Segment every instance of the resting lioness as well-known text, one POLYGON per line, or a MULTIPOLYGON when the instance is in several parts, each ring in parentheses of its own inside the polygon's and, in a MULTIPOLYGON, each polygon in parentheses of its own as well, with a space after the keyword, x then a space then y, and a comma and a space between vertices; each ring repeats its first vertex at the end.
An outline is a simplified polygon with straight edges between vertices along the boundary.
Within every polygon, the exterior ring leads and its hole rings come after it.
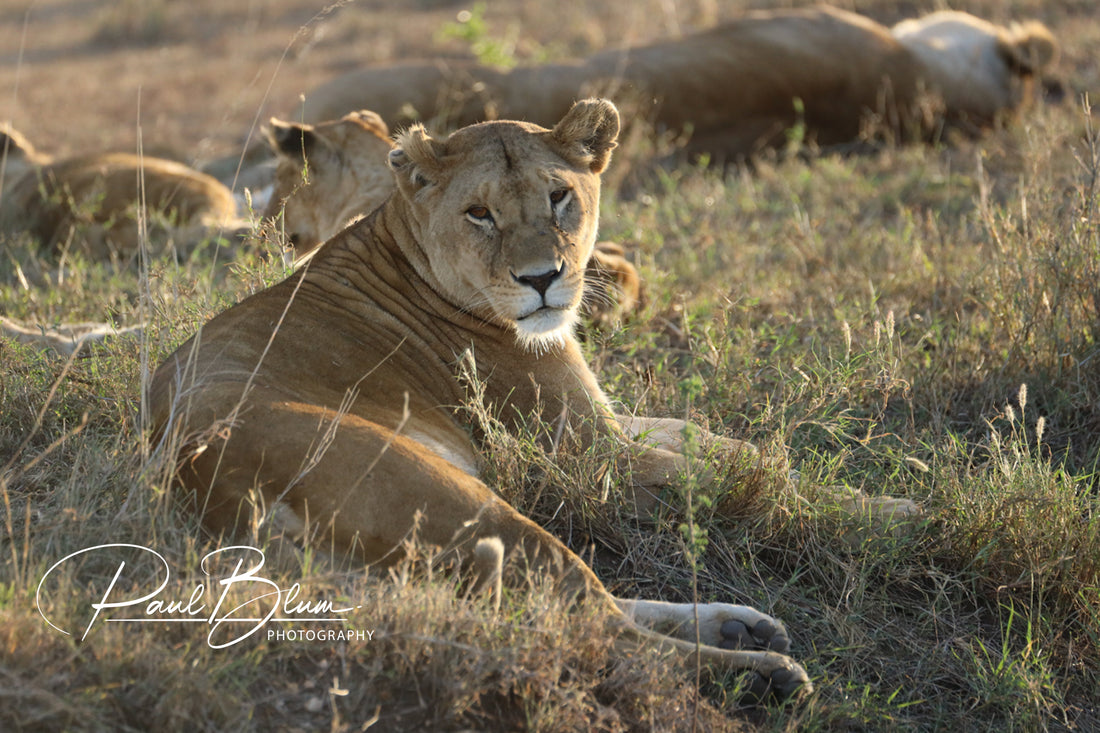
MULTIPOLYGON (((643 513, 657 505, 657 490, 677 480, 685 466, 681 455, 653 444, 676 445, 669 424, 638 419, 626 424, 632 434, 657 427, 646 446, 633 442, 612 412, 572 333, 583 291, 583 269, 595 243, 600 179, 620 130, 617 110, 606 100, 585 100, 574 106, 552 130, 520 122, 491 122, 465 128, 440 141, 414 125, 387 155, 397 190, 377 211, 324 244, 297 273, 212 319, 156 371, 149 398, 160 442, 179 448, 179 481, 194 493, 206 525, 217 532, 266 525, 374 563, 393 562, 414 526, 421 540, 466 558, 490 580, 491 557, 522 556, 534 572, 550 576, 562 594, 601 610, 623 654, 643 643, 665 647, 683 664, 694 664, 694 608, 690 605, 613 598, 587 565, 560 541, 505 502, 479 479, 479 432, 461 408, 475 379, 477 398, 511 430, 538 420, 566 446, 618 441, 633 501, 643 513)), ((715 670, 753 670, 784 693, 810 687, 806 672, 787 656, 789 638, 782 623, 748 607, 714 603, 698 606, 701 664, 715 670)), ((725 440, 730 459, 752 446, 725 440)), ((518 571, 508 581, 523 582, 518 571)))
MULTIPOLYGON (((393 176, 386 164, 386 157, 393 146, 387 125, 376 113, 360 109, 341 118, 312 125, 295 123, 272 118, 265 132, 276 158, 275 181, 264 216, 277 222, 298 256, 306 255, 350 224, 375 210, 395 189, 393 176)), ((588 286, 584 303, 588 316, 596 321, 613 320, 640 304, 641 286, 637 271, 625 257, 623 248, 615 242, 599 241, 586 270, 588 286)))
POLYGON ((629 104, 661 127, 689 135, 688 152, 707 154, 713 160, 729 160, 751 155, 766 147, 785 145, 788 130, 800 126, 807 141, 827 145, 857 141, 870 125, 905 139, 937 133, 943 120, 970 130, 983 128, 1029 101, 1034 77, 1054 60, 1058 48, 1049 30, 1036 21, 1000 27, 962 12, 940 12, 888 28, 866 17, 826 6, 752 12, 707 30, 643 46, 599 52, 585 60, 503 70, 474 64, 444 60, 366 69, 345 74, 307 94, 295 118, 310 122, 336 118, 350 110, 368 105, 392 124, 405 124, 412 116, 446 125, 460 125, 499 117, 551 124, 583 93, 600 93, 629 104))
POLYGON ((9 154, 5 163, 23 172, 17 177, 6 175, 0 206, 0 232, 15 233, 28 232, 50 250, 71 248, 82 251, 91 259, 128 258, 136 254, 142 234, 138 225, 139 212, 145 210, 148 224, 167 224, 177 245, 187 247, 219 232, 234 232, 246 227, 238 218, 236 203, 229 189, 213 178, 176 161, 124 153, 111 153, 83 156, 54 162, 50 156, 34 151, 22 136, 9 129, 3 142, 9 154))

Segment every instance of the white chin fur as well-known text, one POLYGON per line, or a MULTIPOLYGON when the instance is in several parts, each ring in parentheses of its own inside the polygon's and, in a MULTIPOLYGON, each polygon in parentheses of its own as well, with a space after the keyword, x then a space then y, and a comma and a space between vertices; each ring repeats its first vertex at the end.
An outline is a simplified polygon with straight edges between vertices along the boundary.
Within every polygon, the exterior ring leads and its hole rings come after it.
POLYGON ((541 353, 562 344, 572 332, 577 319, 576 310, 548 309, 538 311, 514 323, 517 341, 524 350, 541 353))

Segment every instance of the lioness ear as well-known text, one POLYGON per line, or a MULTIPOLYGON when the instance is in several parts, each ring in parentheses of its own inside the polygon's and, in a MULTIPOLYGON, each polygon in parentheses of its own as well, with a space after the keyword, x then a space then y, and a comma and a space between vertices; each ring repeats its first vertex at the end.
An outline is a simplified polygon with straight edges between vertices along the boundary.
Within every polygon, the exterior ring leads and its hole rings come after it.
POLYGON ((388 154, 388 163, 396 178, 398 185, 407 193, 413 193, 435 181, 443 151, 443 145, 429 136, 424 127, 419 124, 415 124, 406 131, 398 135, 396 145, 388 154))
POLYGON ((288 122, 272 117, 269 121, 269 126, 265 128, 264 132, 273 151, 278 155, 302 162, 304 162, 316 144, 318 137, 312 125, 288 122))
POLYGON ((564 157, 579 166, 586 166, 594 173, 601 173, 610 161, 611 151, 616 147, 620 124, 619 114, 615 106, 607 99, 586 99, 576 103, 550 133, 550 138, 559 144, 564 157))
POLYGON ((1040 22, 1032 20, 1022 23, 1014 23, 999 34, 998 49, 1008 65, 1015 72, 1022 75, 1037 74, 1055 61, 1059 51, 1057 42, 1048 28, 1040 22))
POLYGON ((366 130, 373 132, 383 138, 388 138, 390 134, 388 127, 381 117, 376 113, 370 110, 363 109, 349 113, 341 119, 351 122, 366 130))
POLYGON ((24 149, 14 137, 0 127, 0 155, 14 158, 24 154, 24 149))
POLYGON ((5 123, 0 123, 0 156, 5 154, 10 158, 22 157, 30 161, 36 161, 45 156, 39 156, 33 145, 17 130, 5 123))

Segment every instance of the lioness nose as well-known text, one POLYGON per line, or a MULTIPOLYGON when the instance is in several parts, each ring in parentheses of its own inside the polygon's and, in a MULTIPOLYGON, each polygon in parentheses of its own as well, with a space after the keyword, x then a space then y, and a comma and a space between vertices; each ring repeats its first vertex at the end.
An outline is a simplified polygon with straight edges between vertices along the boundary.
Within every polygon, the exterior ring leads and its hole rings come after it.
POLYGON ((565 267, 564 262, 554 270, 535 275, 517 275, 513 274, 514 279, 518 282, 529 286, 535 289, 541 296, 545 296, 546 292, 555 279, 561 276, 565 267))

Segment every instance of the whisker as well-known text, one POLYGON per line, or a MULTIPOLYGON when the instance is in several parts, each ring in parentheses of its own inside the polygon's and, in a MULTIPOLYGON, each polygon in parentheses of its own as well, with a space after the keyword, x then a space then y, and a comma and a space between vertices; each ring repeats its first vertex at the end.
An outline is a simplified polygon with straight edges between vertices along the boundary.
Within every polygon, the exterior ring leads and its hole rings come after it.
MULTIPOLYGON (((612 295, 610 291, 613 284, 599 275, 587 274, 585 278, 585 283, 582 297, 582 301, 586 307, 591 307, 595 305, 614 306, 617 302, 618 298, 612 295)), ((616 286, 615 291, 619 290, 616 286)))

